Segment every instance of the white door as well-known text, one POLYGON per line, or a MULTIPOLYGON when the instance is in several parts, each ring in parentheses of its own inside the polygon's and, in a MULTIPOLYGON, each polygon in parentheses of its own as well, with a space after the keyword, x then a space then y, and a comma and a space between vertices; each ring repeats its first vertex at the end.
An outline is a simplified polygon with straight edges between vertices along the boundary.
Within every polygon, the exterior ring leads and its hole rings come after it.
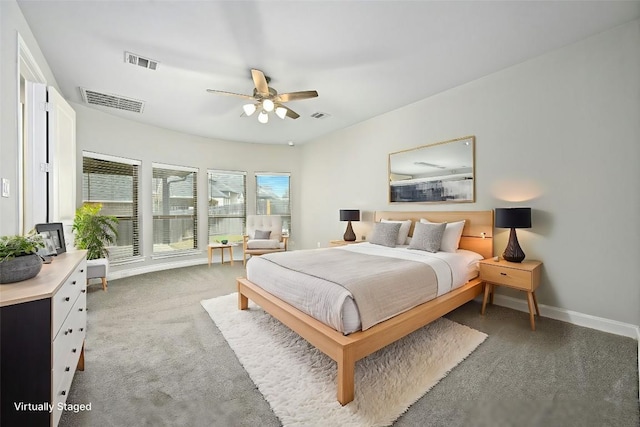
POLYGON ((24 205, 23 209, 24 223, 23 233, 28 233, 37 223, 62 222, 69 227, 72 223, 76 205, 76 145, 75 112, 55 89, 42 84, 27 81, 25 90, 24 169, 24 205))
POLYGON ((26 234, 34 228, 35 224, 47 222, 48 208, 47 194, 48 186, 47 137, 46 96, 47 98, 46 85, 26 81, 25 92, 24 124, 23 135, 23 210, 23 227, 22 234, 26 234))
POLYGON ((76 205, 76 139, 75 112, 66 101, 53 87, 48 86, 48 146, 49 162, 52 167, 49 176, 49 192, 50 196, 48 222, 62 222, 66 225, 72 224, 75 213, 76 205))

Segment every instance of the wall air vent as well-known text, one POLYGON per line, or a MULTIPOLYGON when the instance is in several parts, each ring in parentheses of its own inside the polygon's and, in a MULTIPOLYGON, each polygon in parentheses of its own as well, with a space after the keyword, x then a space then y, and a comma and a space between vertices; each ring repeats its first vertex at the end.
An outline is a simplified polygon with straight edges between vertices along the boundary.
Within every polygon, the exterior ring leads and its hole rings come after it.
POLYGON ((320 112, 316 112, 312 114, 311 113, 311 117, 317 119, 324 119, 329 117, 331 116, 327 113, 320 112))
POLYGON ((159 66, 159 62, 151 59, 142 57, 133 53, 125 51, 125 62, 130 64, 135 65, 152 70, 157 70, 158 66, 159 66))
POLYGON ((139 100, 128 98, 121 96, 103 93, 83 88, 80 88, 81 94, 83 99, 87 104, 100 106, 138 113, 142 113, 144 108, 144 102, 139 100))

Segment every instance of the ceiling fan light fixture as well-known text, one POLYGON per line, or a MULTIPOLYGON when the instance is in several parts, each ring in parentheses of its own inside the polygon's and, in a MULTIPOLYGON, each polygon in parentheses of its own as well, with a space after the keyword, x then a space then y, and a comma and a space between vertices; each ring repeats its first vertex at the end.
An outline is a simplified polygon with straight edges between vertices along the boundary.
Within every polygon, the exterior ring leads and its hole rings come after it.
POLYGON ((258 117, 258 121, 263 124, 266 124, 268 121, 268 116, 267 112, 263 110, 259 115, 258 117))
POLYGON ((282 107, 277 107, 275 111, 276 115, 280 118, 284 120, 286 118, 287 110, 286 108, 282 107))
POLYGON ((269 99, 264 99, 263 102, 263 107, 266 112, 270 112, 274 110, 275 105, 273 101, 269 99))
POLYGON ((251 116, 256 110, 256 105, 254 104, 246 104, 242 106, 245 113, 247 116, 251 116))

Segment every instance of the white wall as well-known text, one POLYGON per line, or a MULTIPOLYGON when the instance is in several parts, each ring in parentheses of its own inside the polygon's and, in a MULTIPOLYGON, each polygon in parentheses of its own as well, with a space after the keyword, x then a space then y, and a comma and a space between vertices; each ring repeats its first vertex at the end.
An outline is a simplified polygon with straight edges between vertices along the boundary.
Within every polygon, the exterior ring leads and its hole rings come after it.
MULTIPOLYGON (((220 141, 181 133, 143 124, 111 115, 73 102, 77 123, 77 170, 82 171, 82 150, 141 160, 141 197, 143 254, 147 257, 144 263, 113 268, 114 272, 125 269, 140 268, 154 264, 202 259, 202 255, 169 260, 151 260, 150 256, 153 250, 152 217, 152 162, 183 166, 199 168, 198 200, 207 200, 207 169, 247 171, 247 213, 255 213, 255 172, 291 172, 292 226, 291 240, 293 249, 296 244, 300 221, 297 214, 299 210, 299 200, 296 196, 299 191, 299 148, 279 145, 254 144, 220 141)), ((207 203, 198 203, 199 217, 198 232, 199 242, 207 242, 207 203)), ((81 174, 78 174, 77 188, 81 189, 81 174)), ((82 191, 78 191, 78 204, 81 204, 82 191)), ((200 247, 206 254, 206 245, 201 243, 200 247)), ((242 248, 236 248, 240 255, 242 248)))
MULTIPOLYGON (((304 145, 302 161, 302 247, 311 248, 342 236, 346 224, 338 221, 338 210, 350 208, 365 210, 481 210, 518 205, 533 207, 533 229, 518 231, 520 243, 529 258, 542 260, 544 264, 542 285, 537 292, 539 303, 635 325, 640 325, 640 78, 640 20, 625 25, 367 121, 304 145), (476 204, 413 204, 389 205, 387 199, 387 154, 391 152, 468 135, 476 135, 476 204)), ((495 253, 502 254, 508 235, 507 230, 496 230, 495 253)), ((355 223, 357 236, 367 233, 367 224, 355 223)))
POLYGON ((10 198, 0 197, 0 235, 11 235, 19 233, 18 209, 18 136, 18 95, 19 91, 18 60, 18 33, 22 37, 40 68, 48 84, 57 88, 57 83, 36 41, 17 4, 12 0, 1 0, 0 5, 0 177, 10 179, 10 198))

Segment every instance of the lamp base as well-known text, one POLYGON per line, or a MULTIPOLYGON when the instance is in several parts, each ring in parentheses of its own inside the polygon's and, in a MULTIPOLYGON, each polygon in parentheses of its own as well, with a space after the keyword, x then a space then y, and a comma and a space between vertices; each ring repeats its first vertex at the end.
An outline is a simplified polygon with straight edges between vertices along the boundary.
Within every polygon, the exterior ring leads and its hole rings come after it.
POLYGON ((343 237, 344 241, 354 241, 356 240, 356 236, 353 230, 352 226, 351 221, 348 221, 347 229, 346 230, 343 237))
POLYGON ((505 260, 511 262, 520 263, 525 259, 525 254, 521 248, 518 241, 515 228, 511 228, 508 244, 502 256, 505 260))

